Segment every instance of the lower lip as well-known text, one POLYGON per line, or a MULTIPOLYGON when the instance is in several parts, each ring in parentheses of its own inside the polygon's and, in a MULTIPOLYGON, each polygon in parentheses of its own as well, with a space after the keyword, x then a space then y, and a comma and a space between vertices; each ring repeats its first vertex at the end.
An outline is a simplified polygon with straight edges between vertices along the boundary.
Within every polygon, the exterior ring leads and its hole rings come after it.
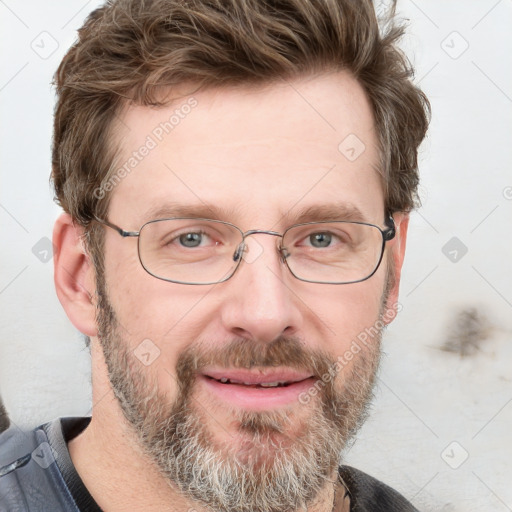
POLYGON ((234 384, 224 384, 214 379, 201 375, 197 379, 206 388, 208 392, 213 394, 218 398, 232 406, 248 410, 259 411, 273 409, 289 405, 297 402, 300 394, 308 391, 314 385, 315 379, 311 378, 282 387, 267 388, 251 387, 234 384))

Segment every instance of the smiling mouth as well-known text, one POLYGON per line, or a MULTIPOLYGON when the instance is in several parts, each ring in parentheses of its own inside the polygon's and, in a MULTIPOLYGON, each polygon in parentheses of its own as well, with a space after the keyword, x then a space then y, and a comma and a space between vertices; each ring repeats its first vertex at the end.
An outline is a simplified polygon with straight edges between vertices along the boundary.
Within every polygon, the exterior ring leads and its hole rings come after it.
POLYGON ((206 375, 206 377, 222 384, 229 385, 235 385, 243 387, 256 388, 278 388, 285 387, 302 382, 308 379, 309 377, 300 380, 292 381, 274 381, 254 383, 252 382, 246 382, 234 379, 227 378, 223 377, 219 379, 206 375))
POLYGON ((198 375, 199 379, 210 399, 219 400, 228 406, 253 411, 265 411, 290 406, 298 402, 300 394, 308 391, 314 383, 316 379, 311 373, 287 368, 275 369, 264 368, 258 369, 216 368, 208 368, 198 375))

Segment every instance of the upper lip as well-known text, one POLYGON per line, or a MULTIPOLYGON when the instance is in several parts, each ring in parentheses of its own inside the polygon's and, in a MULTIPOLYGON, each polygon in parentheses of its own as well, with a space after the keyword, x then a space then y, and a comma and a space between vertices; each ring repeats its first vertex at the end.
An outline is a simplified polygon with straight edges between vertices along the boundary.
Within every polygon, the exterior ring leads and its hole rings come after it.
POLYGON ((216 380, 226 379, 251 385, 255 385, 264 383, 283 382, 288 383, 299 382, 314 376, 310 373, 289 368, 255 369, 250 370, 244 369, 228 369, 210 368, 202 371, 203 375, 210 377, 216 380))

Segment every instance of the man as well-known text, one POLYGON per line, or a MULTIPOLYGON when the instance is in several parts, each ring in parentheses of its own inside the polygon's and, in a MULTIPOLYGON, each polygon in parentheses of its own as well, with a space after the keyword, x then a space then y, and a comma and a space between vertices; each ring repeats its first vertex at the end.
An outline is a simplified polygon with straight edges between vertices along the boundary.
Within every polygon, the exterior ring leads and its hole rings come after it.
POLYGON ((417 149, 427 130, 428 100, 411 84, 408 64, 394 45, 402 30, 391 26, 381 35, 371 1, 319 0, 261 1, 152 0, 110 2, 91 14, 56 74, 58 100, 55 116, 52 176, 57 198, 64 211, 54 228, 56 292, 70 320, 89 339, 92 359, 93 417, 59 419, 24 434, 10 429, 1 436, 0 510, 295 512, 416 510, 394 490, 355 469, 339 465, 341 453, 364 419, 378 365, 381 329, 395 317, 409 212, 415 204, 417 182, 417 149))

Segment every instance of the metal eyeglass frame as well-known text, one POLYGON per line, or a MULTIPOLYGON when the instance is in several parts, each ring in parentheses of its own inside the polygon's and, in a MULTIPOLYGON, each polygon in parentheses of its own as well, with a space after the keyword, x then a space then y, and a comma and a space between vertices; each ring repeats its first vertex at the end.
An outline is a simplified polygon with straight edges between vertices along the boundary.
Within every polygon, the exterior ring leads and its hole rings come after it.
POLYGON ((380 257, 373 271, 367 277, 353 281, 335 282, 317 281, 301 278, 294 273, 288 264, 287 260, 286 247, 278 246, 277 249, 281 256, 281 261, 285 263, 292 276, 301 281, 310 283, 321 284, 332 284, 336 285, 347 284, 353 284, 367 280, 375 274, 380 266, 383 258, 386 243, 394 238, 396 234, 396 229, 393 217, 390 213, 385 219, 386 229, 383 229, 376 225, 370 223, 355 221, 324 221, 295 224, 287 228, 282 234, 275 231, 254 229, 244 232, 235 225, 225 221, 204 218, 184 217, 174 217, 170 218, 156 219, 146 222, 140 227, 139 231, 128 231, 111 222, 94 217, 95 221, 114 230, 123 238, 134 237, 138 237, 137 246, 139 261, 146 272, 156 278, 165 281, 179 284, 194 285, 209 285, 218 284, 226 281, 232 277, 238 269, 243 258, 241 257, 245 249, 245 239, 249 236, 256 234, 265 234, 278 237, 282 239, 289 230, 296 227, 311 225, 324 224, 336 222, 371 226, 378 229, 382 236, 382 244, 380 253, 380 257), (140 234, 144 227, 149 224, 167 220, 184 220, 211 221, 232 227, 239 231, 242 237, 241 242, 233 255, 233 260, 237 263, 230 274, 218 281, 202 283, 194 283, 174 280, 162 277, 154 274, 145 266, 140 254, 140 234))

